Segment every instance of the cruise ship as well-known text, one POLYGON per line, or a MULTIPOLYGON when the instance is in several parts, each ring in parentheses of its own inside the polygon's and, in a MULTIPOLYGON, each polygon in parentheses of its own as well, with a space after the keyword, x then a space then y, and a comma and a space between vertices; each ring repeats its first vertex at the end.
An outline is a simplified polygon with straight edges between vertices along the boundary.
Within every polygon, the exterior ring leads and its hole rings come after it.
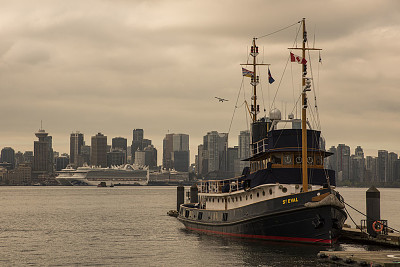
POLYGON ((149 171, 147 167, 141 167, 134 165, 125 164, 121 166, 110 168, 88 167, 90 166, 80 167, 76 169, 69 167, 60 171, 58 177, 55 179, 62 185, 90 185, 97 186, 105 183, 106 186, 123 185, 147 185, 149 181, 149 171))

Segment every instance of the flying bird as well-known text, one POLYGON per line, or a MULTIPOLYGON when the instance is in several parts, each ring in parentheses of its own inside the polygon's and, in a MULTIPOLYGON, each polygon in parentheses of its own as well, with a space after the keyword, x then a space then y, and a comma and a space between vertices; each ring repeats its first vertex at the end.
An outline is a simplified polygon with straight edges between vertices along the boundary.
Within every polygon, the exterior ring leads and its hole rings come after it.
POLYGON ((229 100, 218 97, 214 97, 219 100, 219 102, 229 101, 229 100))

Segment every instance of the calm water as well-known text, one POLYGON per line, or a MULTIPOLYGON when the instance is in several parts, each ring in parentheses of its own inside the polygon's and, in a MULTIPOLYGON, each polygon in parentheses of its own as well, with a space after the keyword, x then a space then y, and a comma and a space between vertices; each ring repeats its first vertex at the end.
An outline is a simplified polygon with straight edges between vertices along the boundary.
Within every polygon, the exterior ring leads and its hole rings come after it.
MULTIPOLYGON (((96 265, 115 266, 222 266, 317 266, 316 254, 325 248, 308 245, 294 245, 207 236, 186 231, 181 223, 175 219, 166 215, 167 211, 176 207, 176 187, 120 187, 108 188, 86 187, 0 187, 0 266, 41 265, 62 266, 81 265, 92 266, 96 265)), ((400 194, 400 189, 381 189, 381 218, 389 220, 389 226, 400 229, 400 204, 396 203, 396 197, 400 194)), ((365 189, 341 188, 340 191, 348 203, 365 212, 365 189)), ((354 250, 377 249, 373 247, 342 244, 334 248, 341 250, 354 250)), ((362 218, 354 212, 350 211, 357 222, 362 218)))

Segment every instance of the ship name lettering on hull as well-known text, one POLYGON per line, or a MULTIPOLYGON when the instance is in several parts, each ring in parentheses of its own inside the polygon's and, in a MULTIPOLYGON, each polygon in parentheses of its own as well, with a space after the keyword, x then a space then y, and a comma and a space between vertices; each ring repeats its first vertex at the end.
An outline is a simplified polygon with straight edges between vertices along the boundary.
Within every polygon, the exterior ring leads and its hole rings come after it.
POLYGON ((291 198, 283 200, 283 205, 293 203, 298 202, 297 196, 296 198, 291 198))

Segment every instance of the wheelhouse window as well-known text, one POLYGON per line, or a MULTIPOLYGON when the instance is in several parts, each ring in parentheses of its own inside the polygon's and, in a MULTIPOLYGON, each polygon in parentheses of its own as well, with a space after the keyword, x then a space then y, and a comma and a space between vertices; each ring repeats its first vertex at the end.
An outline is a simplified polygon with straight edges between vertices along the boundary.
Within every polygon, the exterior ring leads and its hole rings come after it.
POLYGON ((284 154, 283 157, 283 164, 286 165, 293 165, 293 155, 291 154, 284 154))
POLYGON ((276 155, 271 155, 271 162, 274 164, 282 164, 281 155, 282 154, 274 154, 276 155))

